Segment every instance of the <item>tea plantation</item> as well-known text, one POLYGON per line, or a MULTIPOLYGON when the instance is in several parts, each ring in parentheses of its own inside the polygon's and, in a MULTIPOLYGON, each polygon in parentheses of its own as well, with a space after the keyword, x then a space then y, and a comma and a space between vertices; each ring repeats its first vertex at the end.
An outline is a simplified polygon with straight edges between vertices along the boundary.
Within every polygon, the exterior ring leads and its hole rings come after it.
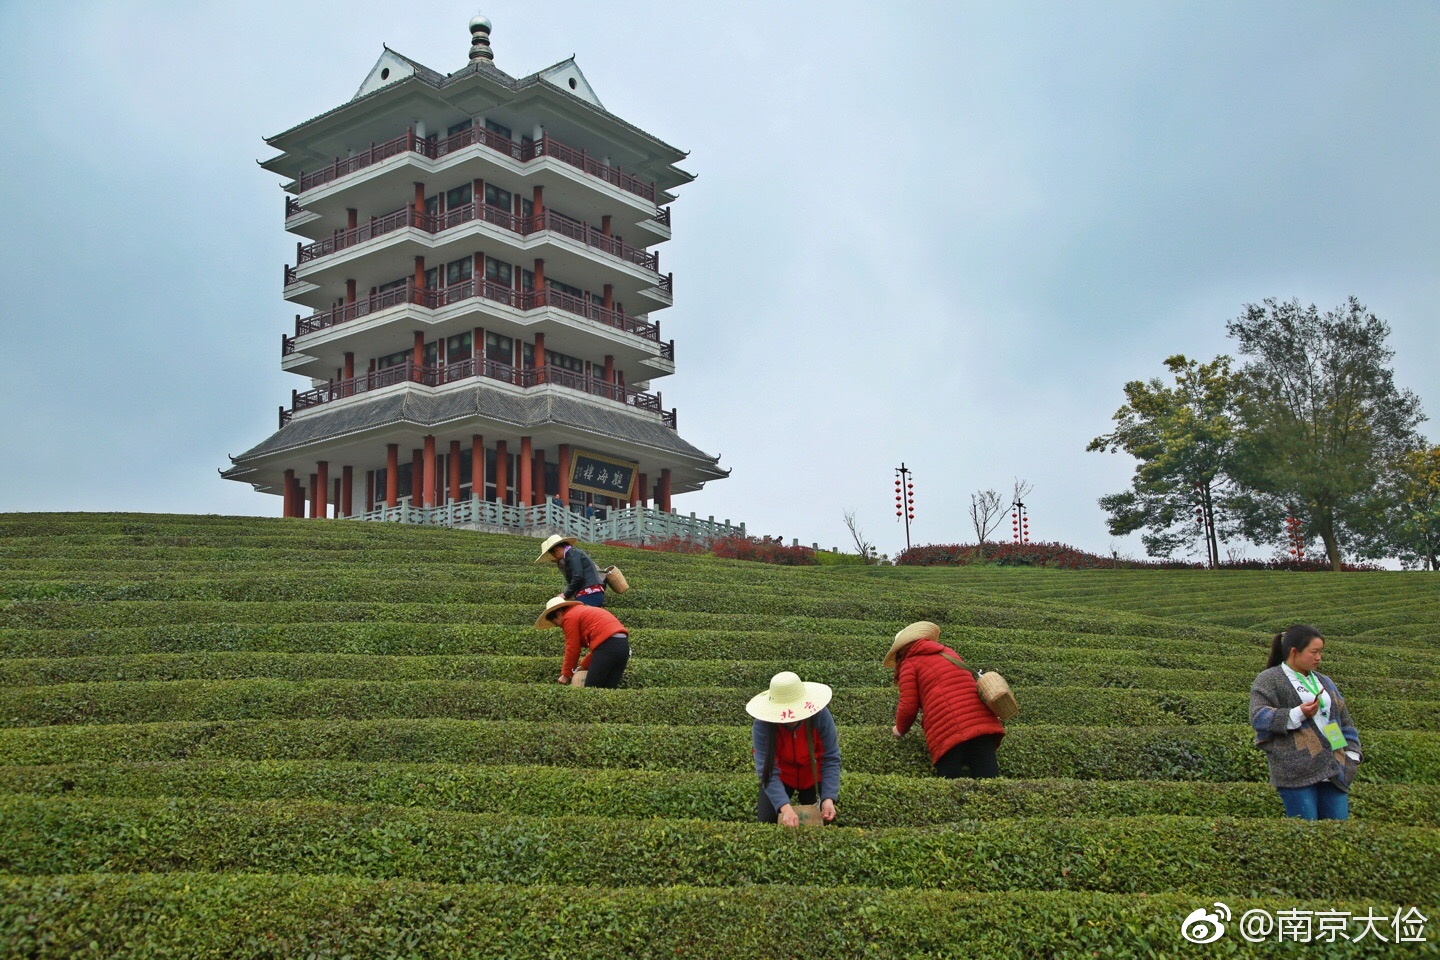
POLYGON ((596 546, 591 554, 624 568, 633 589, 608 604, 631 630, 635 653, 622 690, 559 688, 560 633, 533 630, 535 616, 561 583, 529 539, 374 524, 181 516, 0 514, 0 957, 1160 957, 1164 956, 1397 957, 1440 955, 1440 588, 1435 575, 828 567, 788 568, 596 546), (1315 622, 1329 637, 1324 668, 1346 693, 1366 751, 1347 823, 1286 821, 1247 725, 1247 688, 1265 660, 1269 633, 1294 621, 1315 622), (942 623, 944 639, 975 665, 1001 670, 1023 704, 999 752, 1003 780, 951 783, 932 777, 919 729, 900 742, 889 735, 896 694, 879 662, 896 630, 919 618, 942 623), (844 761, 838 827, 797 832, 756 824, 746 701, 783 668, 832 685, 844 761), (1241 936, 1241 915, 1297 910, 1310 942, 1241 936), (1181 918, 1221 901, 1234 919, 1208 947, 1181 939, 1181 918))

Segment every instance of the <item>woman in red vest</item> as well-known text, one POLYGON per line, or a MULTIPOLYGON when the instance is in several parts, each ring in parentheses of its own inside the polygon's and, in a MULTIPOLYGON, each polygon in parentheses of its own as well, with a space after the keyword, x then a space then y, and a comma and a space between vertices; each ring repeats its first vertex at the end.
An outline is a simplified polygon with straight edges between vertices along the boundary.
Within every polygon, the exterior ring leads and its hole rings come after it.
POLYGON ((900 694, 893 731, 895 737, 905 736, 920 711, 929 753, 938 776, 954 779, 963 776, 966 768, 975 779, 999 776, 996 750, 1004 734, 1004 725, 979 696, 974 675, 953 650, 939 643, 939 627, 932 622, 915 622, 898 633, 883 663, 893 671, 900 694))
POLYGON ((752 751, 760 787, 757 802, 757 821, 799 827, 799 816, 791 801, 794 794, 802 805, 819 803, 821 818, 826 823, 834 821, 840 781, 840 754, 836 726, 827 706, 833 692, 828 685, 802 681, 795 673, 787 671, 774 675, 768 690, 752 697, 745 709, 752 718, 752 751))

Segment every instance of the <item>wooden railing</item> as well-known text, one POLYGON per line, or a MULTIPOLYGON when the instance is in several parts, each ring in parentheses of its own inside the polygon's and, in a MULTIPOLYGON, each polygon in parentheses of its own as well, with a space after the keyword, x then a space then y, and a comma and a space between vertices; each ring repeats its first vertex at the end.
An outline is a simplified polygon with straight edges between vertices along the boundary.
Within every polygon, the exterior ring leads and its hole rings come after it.
POLYGON ((680 538, 705 542, 732 535, 746 537, 746 525, 699 518, 692 512, 688 516, 643 506, 610 508, 604 518, 586 516, 576 507, 567 508, 550 501, 532 506, 510 505, 473 496, 428 508, 414 505, 408 497, 401 497, 395 507, 379 506, 373 511, 358 514, 349 519, 378 522, 395 522, 448 527, 477 526, 506 528, 519 532, 541 531, 576 537, 588 543, 618 541, 644 543, 651 539, 680 538))
POLYGON ((438 137, 420 138, 411 130, 389 141, 371 144, 369 149, 346 158, 337 158, 327 167, 307 173, 302 170, 297 180, 298 192, 303 193, 343 176, 404 153, 418 153, 432 160, 472 145, 479 144, 523 163, 542 157, 551 157, 621 189, 654 203, 657 191, 655 183, 624 173, 618 165, 607 165, 588 155, 585 150, 576 150, 546 135, 536 142, 525 138, 518 142, 482 127, 475 126, 445 138, 438 137))
POLYGON ((488 280, 468 280, 436 290, 418 288, 408 278, 404 285, 346 304, 341 304, 304 318, 297 315, 295 319, 295 337, 282 342, 282 356, 295 351, 295 338, 360 318, 403 303, 409 303, 432 308, 449 305, 473 298, 479 298, 505 304, 523 311, 552 307, 660 344, 662 357, 674 361, 674 341, 661 342, 659 325, 614 309, 609 309, 590 300, 555 290, 521 292, 488 280))
POLYGON ((303 208, 296 199, 286 194, 285 201, 285 218, 287 219, 302 212, 303 208))
POLYGON ((428 214, 405 207, 356 227, 337 232, 330 237, 307 245, 297 242, 297 266, 343 250, 370 239, 408 227, 413 227, 433 235, 455 226, 478 219, 523 237, 542 231, 555 232, 621 260, 658 273, 658 255, 633 246, 606 234, 585 223, 551 210, 527 218, 516 215, 481 202, 472 202, 440 214, 428 214))
POLYGON ((642 392, 586 374, 580 374, 551 364, 541 368, 526 368, 482 357, 467 359, 443 366, 416 365, 411 359, 400 364, 346 379, 332 380, 323 386, 306 391, 293 391, 290 411, 281 408, 279 424, 283 427, 296 413, 338 400, 402 383, 411 382, 431 387, 477 377, 508 383, 525 389, 549 384, 599 397, 657 415, 668 426, 674 429, 678 423, 676 410, 665 411, 662 406, 662 395, 642 392))

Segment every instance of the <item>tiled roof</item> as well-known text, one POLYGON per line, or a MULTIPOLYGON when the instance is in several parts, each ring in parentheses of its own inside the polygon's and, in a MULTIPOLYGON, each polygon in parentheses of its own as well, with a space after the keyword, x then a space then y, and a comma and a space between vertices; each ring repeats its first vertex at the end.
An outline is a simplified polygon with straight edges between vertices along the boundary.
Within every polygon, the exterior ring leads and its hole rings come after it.
POLYGON ((475 417, 506 423, 521 431, 549 425, 564 426, 715 465, 719 460, 682 439, 675 430, 655 421, 592 403, 553 394, 518 396, 482 386, 430 396, 408 391, 298 417, 258 445, 231 459, 237 468, 257 459, 382 426, 405 425, 428 429, 475 417))
MULTIPOLYGON (((542 74, 574 59, 574 55, 518 80, 488 62, 477 60, 448 75, 443 75, 385 46, 384 48, 413 66, 416 72, 413 78, 439 90, 479 73, 507 88, 514 93, 543 82, 542 74)), ((588 110, 601 115, 628 130, 649 139, 678 154, 685 155, 689 153, 671 145, 614 114, 554 84, 547 84, 547 89, 564 97, 588 110)), ((307 125, 336 113, 355 103, 393 89, 406 81, 400 81, 351 100, 266 139, 267 144, 307 125)))

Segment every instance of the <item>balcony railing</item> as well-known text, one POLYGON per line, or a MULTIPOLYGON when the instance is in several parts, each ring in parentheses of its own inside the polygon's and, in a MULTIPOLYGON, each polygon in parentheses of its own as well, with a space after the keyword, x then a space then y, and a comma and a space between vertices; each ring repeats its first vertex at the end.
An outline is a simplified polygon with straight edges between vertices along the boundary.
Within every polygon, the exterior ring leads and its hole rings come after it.
POLYGON ((501 303, 523 311, 551 307, 660 344, 660 355, 674 361, 674 341, 661 342, 659 322, 651 323, 616 309, 608 309, 592 300, 551 289, 523 292, 486 280, 477 283, 472 279, 435 290, 419 288, 408 278, 403 285, 348 304, 341 304, 304 318, 296 316, 294 338, 282 337, 282 356, 295 352, 295 339, 405 303, 436 308, 475 298, 501 303))
POLYGON ((468 359, 443 366, 416 365, 413 360, 348 379, 332 380, 324 386, 306 391, 292 391, 291 410, 280 408, 279 421, 282 428, 298 412, 349 397, 401 383, 411 382, 431 387, 477 377, 508 383, 523 388, 552 384, 656 414, 668 426, 675 430, 677 423, 677 411, 663 411, 661 393, 645 393, 614 383, 552 365, 541 368, 525 368, 482 357, 468 359))
POLYGON ((522 217, 480 202, 473 202, 439 214, 428 214, 406 207, 307 245, 297 242, 297 266, 343 250, 370 239, 408 227, 412 227, 433 235, 460 224, 478 219, 523 237, 542 231, 553 231, 621 260, 658 273, 658 253, 651 253, 623 242, 585 223, 550 210, 530 217, 522 217))
POLYGON ((588 155, 586 151, 567 146, 546 135, 536 142, 525 138, 517 142, 480 126, 468 129, 445 138, 418 138, 412 130, 384 143, 372 143, 369 149, 346 158, 337 158, 330 166, 307 173, 302 171, 298 178, 298 191, 302 193, 348 174, 401 154, 413 152, 434 159, 477 143, 522 163, 546 156, 556 159, 621 189, 654 203, 657 191, 654 182, 644 181, 623 172, 618 165, 607 165, 588 155))

